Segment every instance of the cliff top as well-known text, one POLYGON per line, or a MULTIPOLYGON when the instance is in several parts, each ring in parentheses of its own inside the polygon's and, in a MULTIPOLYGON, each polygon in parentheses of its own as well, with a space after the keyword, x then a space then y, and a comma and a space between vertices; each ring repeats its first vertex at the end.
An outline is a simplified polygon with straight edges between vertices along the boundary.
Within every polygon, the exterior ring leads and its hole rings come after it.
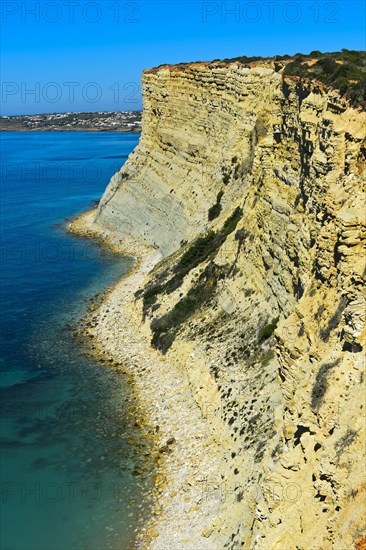
POLYGON ((292 56, 288 55, 277 55, 273 57, 252 57, 242 56, 220 60, 216 59, 212 61, 200 61, 171 65, 165 64, 144 71, 145 74, 157 73, 160 69, 168 69, 172 72, 179 71, 188 71, 194 68, 219 68, 234 64, 250 68, 256 67, 271 68, 286 75, 318 81, 338 91, 347 98, 351 105, 365 109, 366 105, 366 51, 361 51, 342 49, 342 51, 334 52, 327 52, 313 51, 308 54, 298 53, 292 56))

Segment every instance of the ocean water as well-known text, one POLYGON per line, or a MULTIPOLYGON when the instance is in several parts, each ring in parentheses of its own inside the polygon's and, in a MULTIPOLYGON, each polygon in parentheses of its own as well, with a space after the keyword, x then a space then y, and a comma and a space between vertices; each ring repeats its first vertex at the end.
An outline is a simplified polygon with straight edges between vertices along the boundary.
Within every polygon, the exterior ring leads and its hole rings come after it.
POLYGON ((65 550, 82 549, 99 550, 131 548, 135 529, 144 512, 149 479, 136 474, 140 459, 130 439, 132 433, 139 437, 139 427, 134 424, 131 397, 126 379, 113 369, 90 358, 71 330, 86 311, 89 299, 123 276, 132 267, 132 259, 114 255, 98 247, 95 242, 72 236, 65 232, 65 219, 92 207, 101 196, 111 176, 123 163, 138 141, 139 134, 107 133, 61 133, 2 133, 1 222, 2 239, 1 330, 2 355, 1 360, 1 549, 6 550, 65 550))

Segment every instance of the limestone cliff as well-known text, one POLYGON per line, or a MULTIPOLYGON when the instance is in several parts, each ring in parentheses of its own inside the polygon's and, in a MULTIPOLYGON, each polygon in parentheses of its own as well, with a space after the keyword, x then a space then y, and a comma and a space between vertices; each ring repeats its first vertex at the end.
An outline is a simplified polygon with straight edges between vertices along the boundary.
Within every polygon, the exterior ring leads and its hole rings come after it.
POLYGON ((364 469, 365 387, 364 383, 365 317, 365 141, 366 113, 351 108, 337 93, 318 83, 285 76, 270 61, 244 67, 239 64, 202 63, 163 67, 143 72, 143 129, 139 145, 111 181, 99 205, 96 222, 101 228, 132 236, 158 248, 164 256, 136 295, 136 316, 143 321, 141 328, 155 347, 186 372, 196 400, 218 444, 227 451, 217 478, 206 480, 206 498, 221 498, 221 512, 206 535, 215 546, 215 533, 225 538, 225 548, 337 549, 354 548, 355 541, 365 533, 365 474, 364 469))

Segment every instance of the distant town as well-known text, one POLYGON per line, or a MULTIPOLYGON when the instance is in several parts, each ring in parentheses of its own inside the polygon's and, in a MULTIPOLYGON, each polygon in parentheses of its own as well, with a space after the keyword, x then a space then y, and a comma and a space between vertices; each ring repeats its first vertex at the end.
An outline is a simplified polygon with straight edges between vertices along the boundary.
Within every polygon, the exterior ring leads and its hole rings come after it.
POLYGON ((130 132, 137 132, 141 131, 141 123, 142 111, 123 111, 121 112, 76 112, 45 114, 29 115, 5 116, 0 116, 0 131, 72 131, 107 131, 130 132))

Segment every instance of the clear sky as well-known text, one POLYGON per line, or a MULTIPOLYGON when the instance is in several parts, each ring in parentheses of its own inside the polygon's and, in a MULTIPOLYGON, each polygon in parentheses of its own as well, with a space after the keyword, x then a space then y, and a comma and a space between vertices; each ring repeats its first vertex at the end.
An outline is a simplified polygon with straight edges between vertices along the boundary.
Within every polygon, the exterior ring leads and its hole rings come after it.
POLYGON ((223 2, 192 0, 163 1, 147 0, 125 1, 103 0, 11 1, 1 0, 2 88, 2 115, 76 111, 121 110, 141 109, 140 79, 142 70, 161 64, 240 56, 308 53, 313 50, 331 51, 343 49, 365 49, 365 4, 363 0, 312 1, 302 0, 296 2, 276 0, 223 2))

